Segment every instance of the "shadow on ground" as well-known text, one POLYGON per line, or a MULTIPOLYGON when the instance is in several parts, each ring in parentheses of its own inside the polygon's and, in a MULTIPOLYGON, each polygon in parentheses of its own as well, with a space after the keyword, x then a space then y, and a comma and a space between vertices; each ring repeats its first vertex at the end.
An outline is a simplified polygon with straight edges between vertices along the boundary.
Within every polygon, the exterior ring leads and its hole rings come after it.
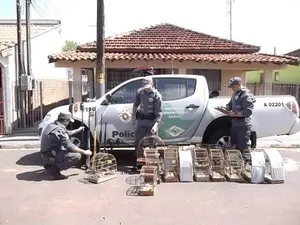
POLYGON ((40 154, 40 152, 33 152, 35 153, 31 153, 27 155, 23 156, 18 160, 17 160, 16 164, 18 165, 27 166, 42 166, 42 162, 40 154))
MULTIPOLYGON (((53 177, 44 169, 39 169, 41 170, 30 171, 22 173, 16 175, 16 177, 18 180, 31 181, 37 182, 44 181, 48 181, 53 180, 53 177)), ((68 175, 68 177, 80 175, 78 174, 70 174, 72 175, 68 175)))

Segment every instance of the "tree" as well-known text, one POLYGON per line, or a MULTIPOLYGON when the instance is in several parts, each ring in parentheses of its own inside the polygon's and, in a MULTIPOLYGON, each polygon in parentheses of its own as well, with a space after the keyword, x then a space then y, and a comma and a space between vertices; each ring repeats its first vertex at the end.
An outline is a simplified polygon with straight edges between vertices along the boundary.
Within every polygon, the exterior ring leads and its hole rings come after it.
POLYGON ((76 50, 78 45, 80 44, 72 40, 66 40, 64 46, 62 47, 62 51, 64 52, 68 51, 72 51, 76 50))

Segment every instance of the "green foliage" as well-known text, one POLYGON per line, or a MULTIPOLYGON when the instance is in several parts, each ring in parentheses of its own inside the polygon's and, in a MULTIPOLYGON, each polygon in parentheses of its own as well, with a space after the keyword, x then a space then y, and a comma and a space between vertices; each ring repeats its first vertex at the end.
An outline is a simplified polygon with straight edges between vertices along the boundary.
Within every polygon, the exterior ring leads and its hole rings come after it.
POLYGON ((72 40, 66 40, 64 46, 62 48, 62 52, 71 51, 77 50, 76 49, 79 44, 79 43, 76 42, 72 40))

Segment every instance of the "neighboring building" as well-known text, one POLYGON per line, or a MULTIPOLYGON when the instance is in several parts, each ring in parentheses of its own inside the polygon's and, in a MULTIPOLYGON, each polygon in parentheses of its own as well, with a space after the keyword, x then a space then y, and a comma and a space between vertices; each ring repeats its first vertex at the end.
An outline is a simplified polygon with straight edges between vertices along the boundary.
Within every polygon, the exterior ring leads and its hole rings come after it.
MULTIPOLYGON (((36 88, 33 92, 33 107, 34 111, 28 116, 26 111, 26 120, 31 120, 32 124, 40 119, 50 106, 58 103, 65 99, 68 99, 67 80, 66 70, 57 68, 47 62, 47 57, 50 52, 56 52, 60 51, 64 41, 61 36, 61 22, 57 20, 31 20, 31 44, 32 74, 36 80, 36 88), (42 88, 39 87, 42 83, 42 88), (44 111, 40 112, 42 108, 44 111)), ((10 134, 14 128, 29 126, 24 121, 21 125, 20 117, 21 109, 23 106, 19 104, 19 89, 17 85, 18 70, 17 32, 16 20, 0 20, 0 89, 0 134, 10 134)), ((25 21, 22 21, 21 30, 24 58, 24 66, 26 70, 26 38, 25 21)))
MULTIPOLYGON (((273 70, 284 68, 288 65, 292 65, 297 64, 297 60, 284 56, 275 56, 264 54, 259 54, 260 47, 247 44, 227 40, 186 29, 170 24, 160 24, 152 27, 130 32, 126 34, 106 39, 105 43, 106 73, 106 91, 126 80, 136 75, 132 73, 134 68, 142 66, 152 66, 156 69, 156 73, 171 74, 171 73, 192 74, 199 74, 204 75, 207 79, 211 90, 219 88, 224 96, 230 93, 227 87, 228 80, 233 76, 240 76, 245 78, 246 71, 266 70, 264 78, 266 82, 272 81, 272 76, 273 70)), ((55 63, 55 67, 70 68, 74 69, 73 80, 80 82, 82 79, 82 71, 87 71, 89 83, 93 86, 95 79, 94 75, 96 59, 96 43, 92 42, 80 46, 74 51, 61 53, 49 56, 49 63, 55 63)), ((81 101, 81 93, 77 90, 73 90, 75 101, 81 101)), ((90 95, 92 98, 94 90, 91 87, 90 95)), ((264 90, 263 94, 267 94, 269 90, 264 90)))
MULTIPOLYGON (((288 65, 288 66, 282 69, 273 71, 273 76, 272 83, 275 84, 300 84, 300 66, 298 65, 288 65)), ((261 83, 262 78, 264 74, 264 70, 258 70, 260 71, 255 71, 247 72, 246 76, 247 78, 247 82, 250 83, 257 83, 257 84, 261 83)), ((300 48, 296 50, 285 54, 285 56, 295 57, 300 59, 300 48)))

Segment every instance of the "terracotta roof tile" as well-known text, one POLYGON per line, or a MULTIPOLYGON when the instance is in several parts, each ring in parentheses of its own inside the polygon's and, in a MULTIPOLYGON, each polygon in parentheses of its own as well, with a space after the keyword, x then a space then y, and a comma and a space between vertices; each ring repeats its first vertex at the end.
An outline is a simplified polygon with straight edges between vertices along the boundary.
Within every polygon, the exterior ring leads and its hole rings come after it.
MULTIPOLYGON (((285 64, 298 65, 298 59, 294 57, 284 56, 278 56, 263 54, 206 54, 183 54, 161 53, 106 53, 105 56, 106 60, 114 61, 119 60, 126 60, 130 61, 135 60, 160 60, 164 61, 169 60, 184 61, 207 62, 215 63, 219 62, 230 63, 264 63, 281 64, 285 64)), ((49 56, 49 63, 61 60, 68 61, 90 60, 95 61, 97 56, 95 52, 83 52, 71 51, 49 56)))
MULTIPOLYGON (((119 52, 134 53, 132 52, 165 53, 169 52, 172 53, 254 53, 259 51, 260 47, 232 41, 201 33, 170 24, 161 24, 154 26, 134 31, 118 37, 107 38, 105 41, 105 52, 119 52)), ((96 51, 96 42, 91 42, 78 47, 78 50, 83 51, 96 51)))

